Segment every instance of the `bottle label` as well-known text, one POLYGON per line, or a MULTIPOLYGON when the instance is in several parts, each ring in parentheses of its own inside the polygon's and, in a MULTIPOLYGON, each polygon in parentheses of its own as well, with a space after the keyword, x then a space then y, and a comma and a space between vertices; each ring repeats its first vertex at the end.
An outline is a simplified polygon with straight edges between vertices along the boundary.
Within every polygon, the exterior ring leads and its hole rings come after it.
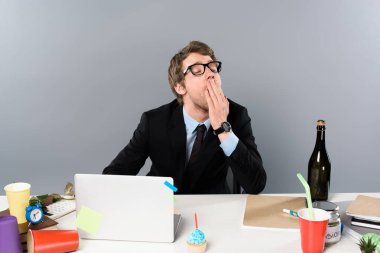
POLYGON ((325 242, 327 244, 331 243, 335 243, 339 241, 341 237, 341 227, 339 223, 335 225, 327 228, 327 233, 325 239, 326 239, 325 242))

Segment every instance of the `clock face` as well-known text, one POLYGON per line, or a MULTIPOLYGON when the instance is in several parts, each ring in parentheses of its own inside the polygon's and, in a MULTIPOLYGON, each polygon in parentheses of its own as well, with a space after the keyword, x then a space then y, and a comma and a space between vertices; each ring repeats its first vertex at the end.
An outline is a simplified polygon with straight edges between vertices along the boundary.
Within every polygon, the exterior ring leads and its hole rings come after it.
POLYGON ((35 209, 33 210, 32 210, 30 214, 30 218, 32 222, 38 222, 42 217, 42 213, 40 209, 35 209))

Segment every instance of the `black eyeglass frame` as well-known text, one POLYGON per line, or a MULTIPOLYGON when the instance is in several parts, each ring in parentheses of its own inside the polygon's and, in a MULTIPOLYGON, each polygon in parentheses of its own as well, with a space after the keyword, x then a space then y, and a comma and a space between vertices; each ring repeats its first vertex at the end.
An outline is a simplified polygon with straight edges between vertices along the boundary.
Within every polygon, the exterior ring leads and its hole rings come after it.
POLYGON ((190 71, 195 76, 200 76, 204 74, 206 70, 206 67, 210 69, 213 73, 219 73, 221 71, 222 63, 221 61, 212 61, 210 62, 205 64, 197 63, 193 64, 189 66, 183 71, 183 75, 185 75, 190 71), (196 65, 201 65, 205 68, 204 69, 202 73, 193 73, 192 71, 192 67, 196 65), (218 66, 216 72, 213 71, 208 65, 214 63, 218 63, 218 66))

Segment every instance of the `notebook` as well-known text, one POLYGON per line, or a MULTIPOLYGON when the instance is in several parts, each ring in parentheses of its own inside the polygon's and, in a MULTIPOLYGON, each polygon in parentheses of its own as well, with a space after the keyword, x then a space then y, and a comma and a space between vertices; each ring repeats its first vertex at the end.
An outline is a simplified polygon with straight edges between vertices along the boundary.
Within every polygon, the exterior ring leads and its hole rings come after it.
POLYGON ((77 216, 83 206, 86 210, 90 209, 101 215, 101 221, 96 233, 90 233, 78 228, 78 231, 81 238, 90 239, 119 240, 153 242, 173 242, 181 220, 181 215, 174 215, 173 191, 165 185, 165 180, 173 185, 173 178, 167 177, 133 176, 113 175, 76 174, 75 177, 76 210, 77 216))
POLYGON ((245 211, 244 212, 242 228, 264 229, 275 230, 299 231, 299 223, 298 218, 290 215, 283 212, 283 209, 287 209, 297 211, 305 207, 305 197, 281 196, 259 195, 248 195, 246 201, 245 211))
POLYGON ((351 224, 351 216, 347 215, 346 211, 349 206, 351 205, 351 201, 343 201, 341 202, 335 202, 339 207, 339 211, 341 219, 341 221, 344 226, 343 230, 343 234, 348 234, 350 235, 357 240, 360 240, 361 236, 365 234, 370 233, 374 233, 379 235, 380 237, 380 230, 376 229, 358 226, 351 224))
POLYGON ((380 198, 373 197, 362 195, 358 195, 354 201, 348 206, 347 211, 347 215, 354 216, 357 218, 380 222, 380 198))

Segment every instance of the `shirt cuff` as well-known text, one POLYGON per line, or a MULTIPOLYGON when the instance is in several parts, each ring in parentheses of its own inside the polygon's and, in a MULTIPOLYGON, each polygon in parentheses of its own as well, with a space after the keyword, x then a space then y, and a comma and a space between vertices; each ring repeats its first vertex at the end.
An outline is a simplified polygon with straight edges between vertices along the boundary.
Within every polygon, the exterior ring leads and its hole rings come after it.
POLYGON ((225 154, 225 155, 229 157, 236 148, 237 145, 239 140, 237 136, 232 132, 231 133, 227 138, 226 137, 223 141, 219 146, 222 148, 225 154))

